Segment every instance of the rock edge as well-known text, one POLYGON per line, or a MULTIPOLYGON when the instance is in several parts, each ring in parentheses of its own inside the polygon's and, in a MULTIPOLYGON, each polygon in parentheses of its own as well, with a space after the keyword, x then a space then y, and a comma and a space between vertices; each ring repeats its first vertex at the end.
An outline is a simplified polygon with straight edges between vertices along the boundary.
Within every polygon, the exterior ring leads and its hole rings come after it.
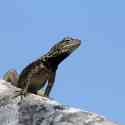
POLYGON ((47 98, 32 94, 28 94, 21 102, 20 96, 13 98, 15 95, 15 91, 20 89, 11 85, 11 83, 9 83, 3 80, 0 80, 0 125, 118 125, 118 124, 109 120, 104 117, 92 112, 90 112, 75 108, 65 106, 53 100, 47 98))

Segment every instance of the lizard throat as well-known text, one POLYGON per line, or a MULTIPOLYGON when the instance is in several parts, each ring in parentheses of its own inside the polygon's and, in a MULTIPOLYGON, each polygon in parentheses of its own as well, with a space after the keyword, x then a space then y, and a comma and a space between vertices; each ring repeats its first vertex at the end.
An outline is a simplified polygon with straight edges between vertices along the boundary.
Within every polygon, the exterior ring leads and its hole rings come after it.
POLYGON ((53 68, 53 70, 56 70, 57 69, 59 64, 70 55, 67 53, 64 54, 60 55, 61 56, 53 57, 54 56, 44 59, 46 60, 42 60, 42 61, 46 67, 47 66, 49 68, 53 68))

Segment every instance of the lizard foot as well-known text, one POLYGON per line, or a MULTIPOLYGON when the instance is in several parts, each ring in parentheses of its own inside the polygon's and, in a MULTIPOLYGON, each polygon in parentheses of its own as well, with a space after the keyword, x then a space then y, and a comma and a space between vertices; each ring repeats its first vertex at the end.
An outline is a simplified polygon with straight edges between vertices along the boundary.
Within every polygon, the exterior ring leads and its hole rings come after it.
POLYGON ((21 90, 19 90, 15 91, 15 96, 12 98, 15 98, 19 96, 21 97, 21 102, 26 95, 28 93, 23 89, 21 90))
POLYGON ((37 91, 37 95, 42 96, 44 96, 44 91, 45 90, 41 89, 37 91))

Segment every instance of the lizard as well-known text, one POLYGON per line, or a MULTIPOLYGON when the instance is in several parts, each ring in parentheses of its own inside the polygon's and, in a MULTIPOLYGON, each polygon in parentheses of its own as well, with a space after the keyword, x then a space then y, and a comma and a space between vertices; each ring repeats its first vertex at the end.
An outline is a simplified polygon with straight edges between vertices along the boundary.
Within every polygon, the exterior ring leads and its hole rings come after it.
POLYGON ((64 38, 54 45, 47 53, 42 56, 25 67, 22 71, 19 76, 17 76, 17 72, 14 69, 9 71, 4 75, 3 79, 10 82, 14 85, 20 88, 22 88, 21 93, 22 95, 26 95, 29 92, 36 94, 37 94, 38 91, 46 85, 46 87, 43 96, 48 97, 49 97, 51 91, 54 83, 55 81, 56 72, 60 63, 65 59, 80 46, 81 42, 81 40, 75 38, 69 37, 64 37, 64 38))

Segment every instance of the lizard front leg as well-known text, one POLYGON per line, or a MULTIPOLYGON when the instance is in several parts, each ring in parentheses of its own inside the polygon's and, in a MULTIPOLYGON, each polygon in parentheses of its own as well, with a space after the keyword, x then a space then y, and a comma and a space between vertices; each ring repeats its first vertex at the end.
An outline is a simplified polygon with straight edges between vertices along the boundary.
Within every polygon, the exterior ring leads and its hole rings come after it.
POLYGON ((22 89, 20 90, 22 91, 16 91, 18 97, 19 94, 21 97, 21 101, 23 98, 24 97, 25 97, 28 91, 28 89, 31 83, 31 80, 35 72, 34 73, 34 69, 32 70, 28 73, 26 78, 22 80, 19 79, 18 84, 23 84, 24 85, 22 89))
POLYGON ((26 85, 26 86, 23 90, 23 94, 25 97, 28 91, 28 88, 31 82, 32 74, 33 73, 30 73, 27 78, 26 85))
POLYGON ((47 97, 49 97, 49 95, 51 91, 55 80, 56 72, 55 70, 55 72, 51 72, 49 75, 48 80, 48 84, 45 90, 44 96, 47 97))

